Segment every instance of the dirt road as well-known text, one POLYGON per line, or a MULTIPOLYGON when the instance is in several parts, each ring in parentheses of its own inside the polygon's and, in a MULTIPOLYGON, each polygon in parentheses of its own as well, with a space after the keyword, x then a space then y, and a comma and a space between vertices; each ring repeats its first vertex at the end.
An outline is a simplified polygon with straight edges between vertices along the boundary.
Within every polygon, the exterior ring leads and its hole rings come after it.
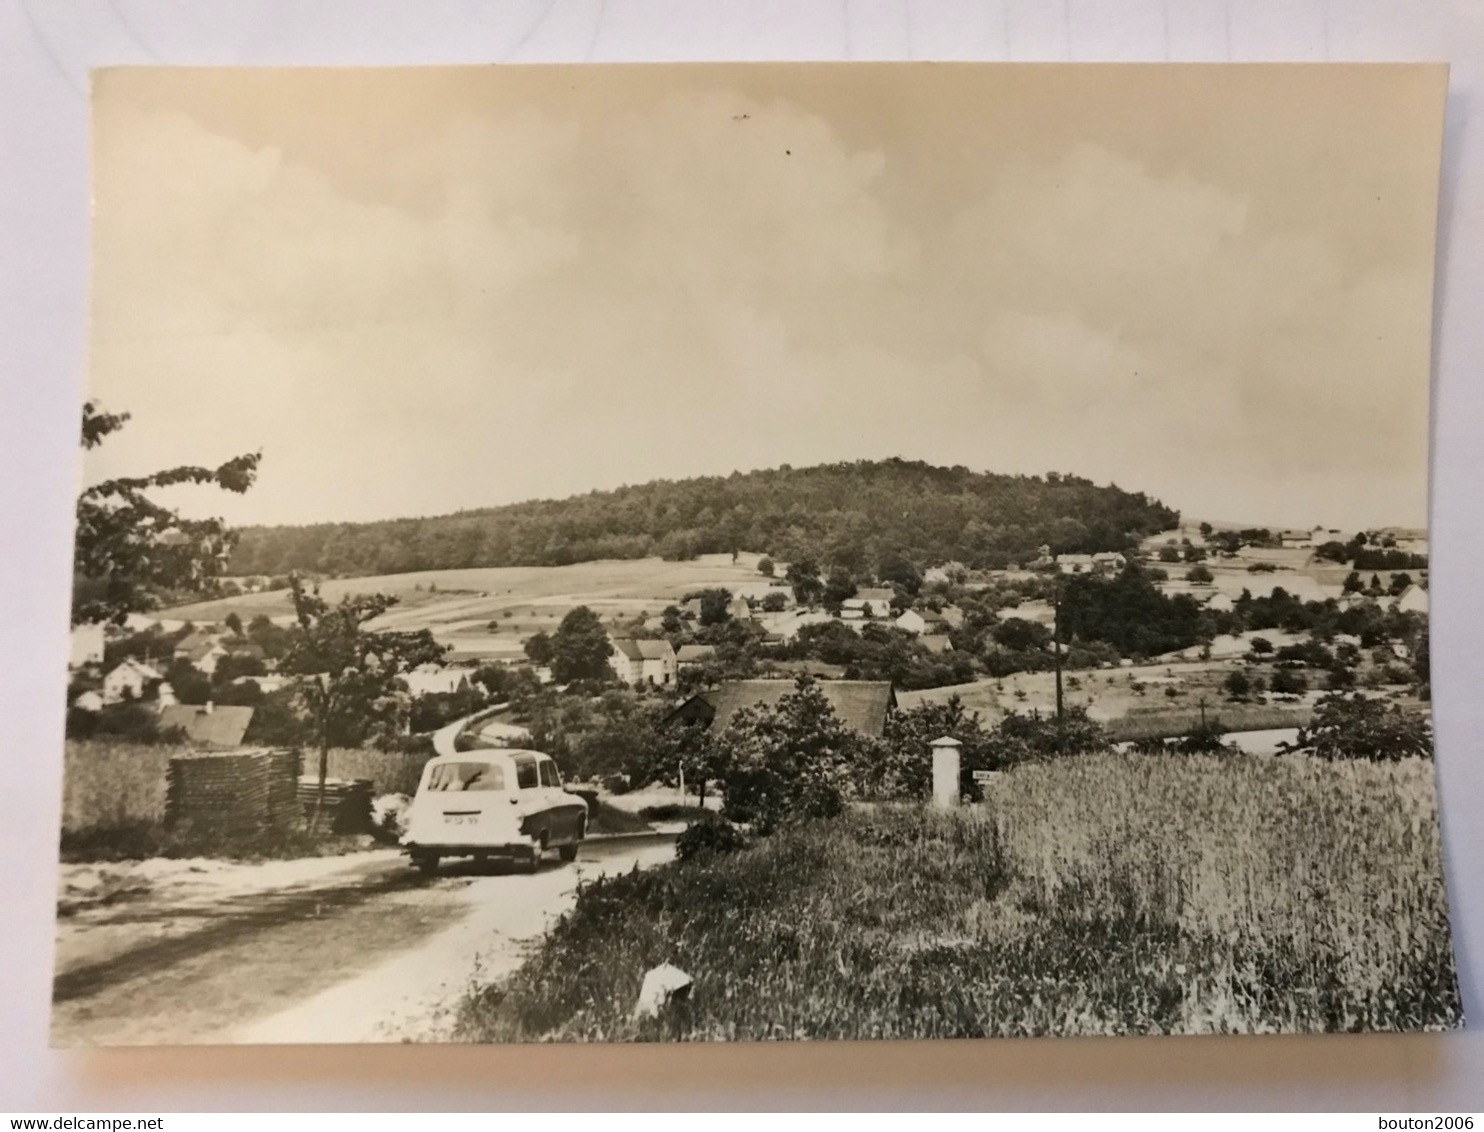
POLYGON ((448 1038, 458 1000, 475 979, 483 983, 515 970, 548 923, 571 905, 580 879, 657 864, 673 857, 672 838, 586 843, 576 864, 547 861, 535 875, 511 873, 497 866, 450 863, 432 881, 420 878, 394 853, 363 854, 304 883, 208 900, 167 895, 97 910, 59 925, 59 967, 54 983, 53 1043, 62 1046, 179 1043, 286 1043, 434 1041, 448 1038))

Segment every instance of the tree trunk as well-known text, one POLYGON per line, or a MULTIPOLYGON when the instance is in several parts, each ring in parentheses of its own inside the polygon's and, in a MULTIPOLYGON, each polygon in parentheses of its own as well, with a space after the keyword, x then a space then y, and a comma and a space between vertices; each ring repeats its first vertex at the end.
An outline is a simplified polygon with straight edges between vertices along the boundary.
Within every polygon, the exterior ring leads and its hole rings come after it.
POLYGON ((324 805, 327 777, 329 741, 327 735, 322 741, 319 754, 317 788, 314 808, 310 822, 309 830, 312 834, 319 831, 324 805))

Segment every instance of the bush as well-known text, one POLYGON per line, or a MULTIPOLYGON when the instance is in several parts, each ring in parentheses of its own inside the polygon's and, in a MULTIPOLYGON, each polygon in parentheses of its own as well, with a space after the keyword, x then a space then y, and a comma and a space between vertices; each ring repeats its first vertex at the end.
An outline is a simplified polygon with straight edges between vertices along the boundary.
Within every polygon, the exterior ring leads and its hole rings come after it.
POLYGON ((714 754, 724 797, 724 813, 733 820, 752 823, 757 831, 767 833, 785 821, 815 817, 835 817, 845 808, 842 792, 847 764, 859 745, 856 735, 845 727, 810 677, 800 677, 796 688, 771 707, 745 708, 737 712, 717 740, 714 754))
POLYGON ((1398 705, 1357 695, 1330 695, 1319 701, 1313 723, 1308 728, 1300 728, 1296 741, 1281 748, 1286 752, 1304 752, 1326 760, 1356 759, 1383 762, 1397 762, 1409 757, 1432 758, 1433 738, 1430 722, 1425 715, 1404 712, 1398 705))
POLYGON ((717 814, 708 811, 704 816, 692 822, 676 841, 676 856, 683 861, 731 853, 745 847, 747 840, 745 834, 734 824, 717 814))

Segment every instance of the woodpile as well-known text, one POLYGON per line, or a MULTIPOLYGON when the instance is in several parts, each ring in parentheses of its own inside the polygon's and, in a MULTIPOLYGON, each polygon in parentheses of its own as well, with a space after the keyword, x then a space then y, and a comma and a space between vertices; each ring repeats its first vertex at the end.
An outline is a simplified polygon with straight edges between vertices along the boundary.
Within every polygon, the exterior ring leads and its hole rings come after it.
POLYGON ((217 752, 203 751, 175 755, 170 761, 167 774, 166 825, 172 827, 186 822, 193 829, 228 835, 253 835, 271 827, 283 827, 299 818, 295 786, 300 768, 300 755, 296 750, 258 750, 217 752))
MULTIPOLYGON (((326 778, 322 810, 314 828, 340 834, 370 833, 372 826, 373 780, 364 778, 351 779, 326 778)), ((308 822, 314 818, 318 793, 318 775, 304 775, 297 779, 297 799, 304 817, 308 822)))

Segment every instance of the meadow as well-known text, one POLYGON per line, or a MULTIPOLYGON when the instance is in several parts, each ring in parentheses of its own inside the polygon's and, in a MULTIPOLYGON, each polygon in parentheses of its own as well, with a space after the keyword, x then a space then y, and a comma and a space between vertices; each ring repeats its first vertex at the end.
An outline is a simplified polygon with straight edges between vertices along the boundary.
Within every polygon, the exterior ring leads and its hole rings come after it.
MULTIPOLYGON (((343 596, 376 592, 395 595, 400 603, 373 627, 400 630, 430 629, 439 640, 462 651, 493 655, 520 655, 522 640, 538 631, 552 631, 570 608, 586 604, 609 624, 644 614, 656 615, 689 593, 710 587, 726 587, 737 593, 765 593, 769 582, 756 569, 759 555, 746 554, 734 562, 730 555, 708 555, 680 563, 658 559, 607 560, 552 567, 513 567, 446 570, 325 580, 321 592, 333 602, 343 596)), ((274 590, 203 602, 160 611, 164 619, 219 622, 234 611, 245 621, 259 614, 280 618, 293 613, 288 590, 274 590)))
POLYGON ((1105 755, 1025 766, 1003 775, 983 804, 949 815, 914 807, 883 807, 787 829, 741 851, 592 882, 520 972, 469 994, 460 1031, 467 1040, 833 1039, 1445 1029, 1462 1024, 1450 942, 1430 762, 1321 764, 1299 757, 1105 755), (630 1015, 645 970, 671 962, 696 979, 691 995, 655 1020, 630 1015))

